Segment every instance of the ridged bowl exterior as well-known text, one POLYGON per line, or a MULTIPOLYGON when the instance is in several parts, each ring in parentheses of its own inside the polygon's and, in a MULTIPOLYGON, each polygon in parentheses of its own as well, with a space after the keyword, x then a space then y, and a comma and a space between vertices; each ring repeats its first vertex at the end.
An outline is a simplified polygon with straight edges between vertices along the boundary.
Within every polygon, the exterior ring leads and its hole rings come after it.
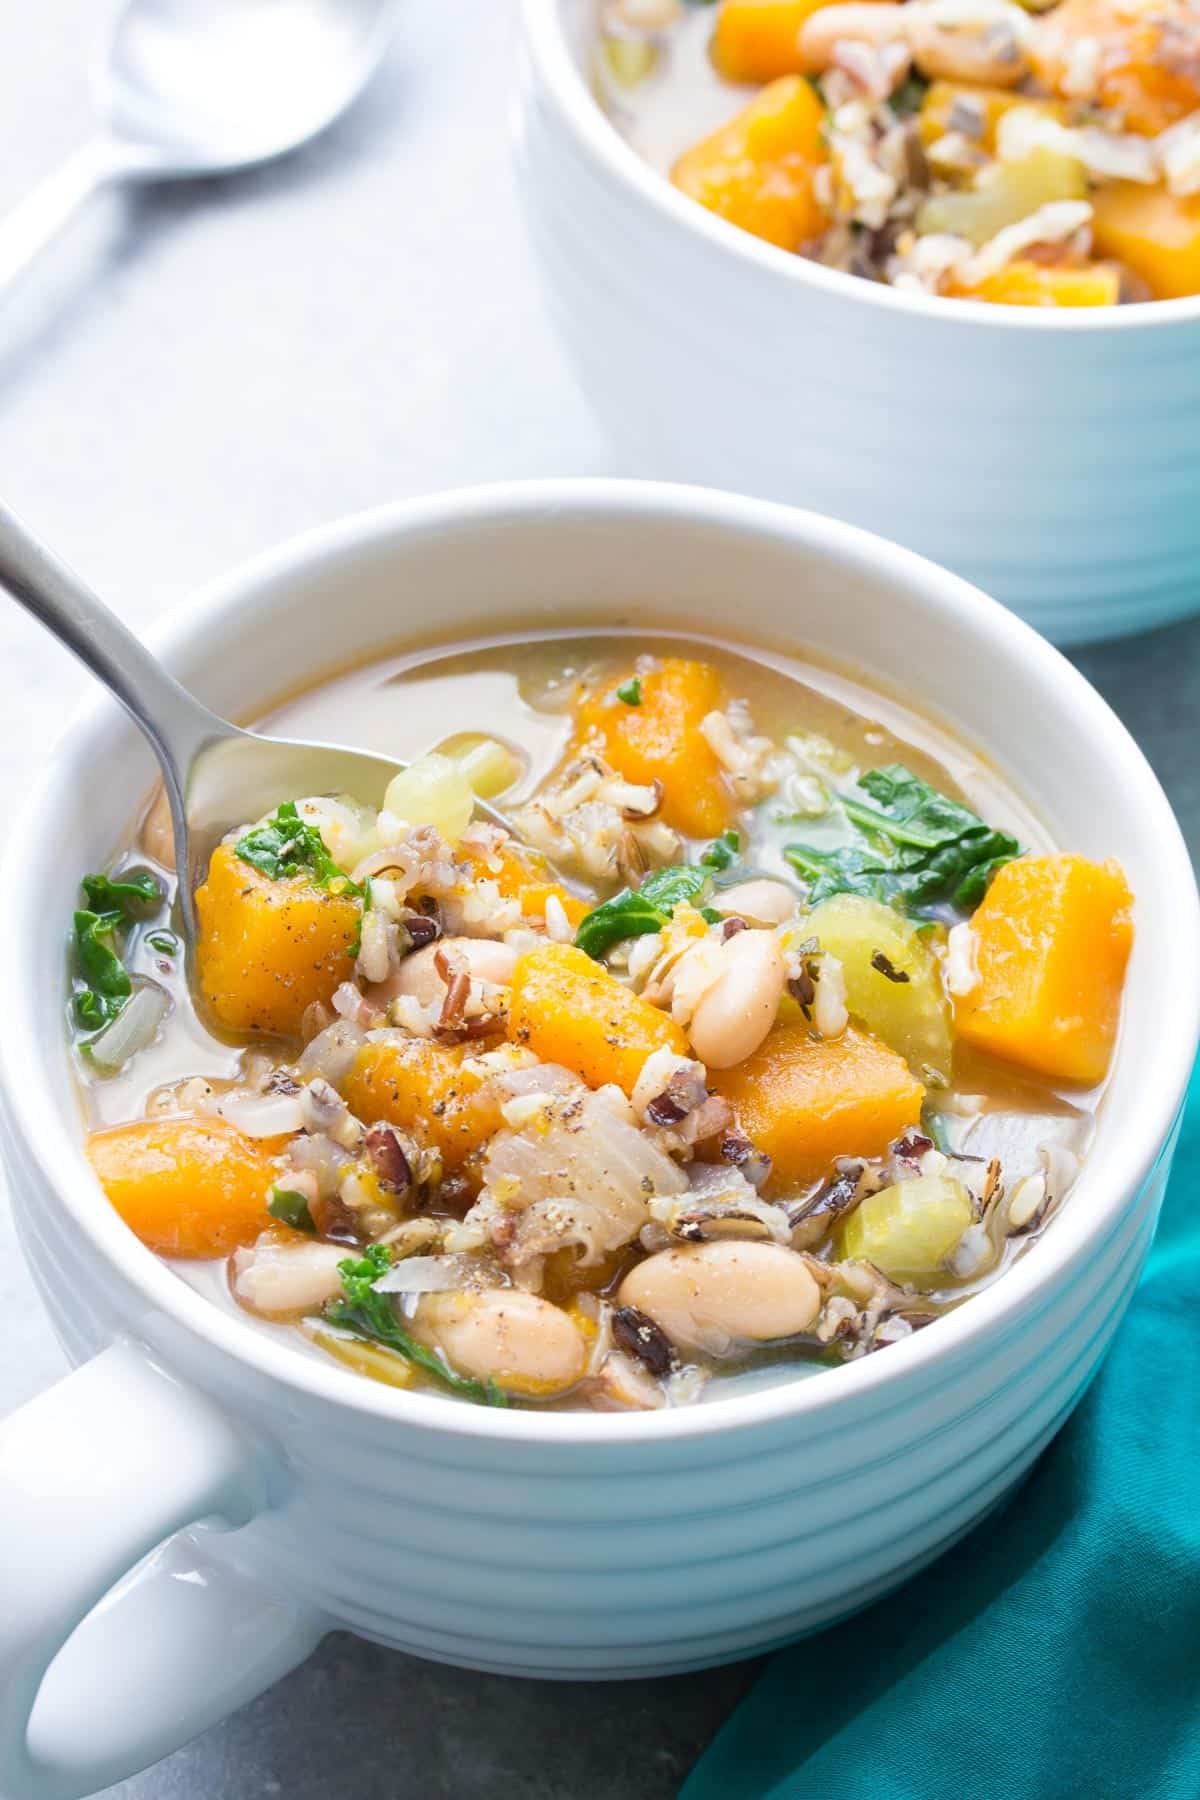
POLYGON ((583 16, 574 0, 524 0, 516 139, 520 190, 556 322, 588 396, 628 473, 730 487, 841 517, 922 552, 989 591, 1058 644, 1118 636, 1164 624, 1200 607, 1200 300, 1109 310, 1109 321, 958 302, 912 302, 867 282, 816 270, 705 214, 642 165, 601 115, 576 70, 562 21, 583 16))
POLYGON ((21 1241, 56 1329, 74 1363, 129 1333, 238 1417, 270 1449, 278 1490, 276 1508, 212 1549, 349 1629, 418 1655, 514 1675, 575 1679, 671 1673, 760 1652, 862 1607, 920 1568, 1006 1496, 1077 1402, 1126 1307, 1152 1233, 1166 1171, 1166 1157, 1116 1232, 1068 1287, 1008 1332, 914 1380, 892 1384, 883 1403, 846 1403, 819 1433, 796 1420, 723 1431, 716 1439, 617 1446, 511 1446, 406 1426, 401 1435, 338 1405, 297 1411, 292 1393, 178 1333, 107 1269, 95 1266, 10 1143, 10 1168, 21 1241))
POLYGON ((104 862, 153 773, 148 752, 110 702, 94 709, 56 753, 0 872, 6 1032, 0 1035, 0 1117, 20 1236, 44 1302, 74 1363, 121 1337, 146 1346, 159 1366, 213 1398, 257 1450, 273 1500, 268 1512, 205 1549, 332 1622, 422 1655, 515 1674, 577 1679, 679 1670, 758 1652, 861 1607, 920 1567, 1007 1495, 1078 1399, 1125 1309, 1151 1236, 1198 1027, 1200 960, 1196 891, 1178 827, 1144 759, 1099 697, 1052 649, 985 597, 907 553, 830 522, 726 495, 629 483, 558 482, 446 495, 342 522, 274 553, 197 600, 163 637, 169 664, 211 706, 243 718, 346 658, 424 638, 453 643, 506 628, 556 632, 614 623, 714 634, 785 650, 814 645, 919 702, 1036 800, 1053 837, 1093 856, 1120 855, 1137 897, 1137 929, 1112 1097, 1100 1114, 1096 1147, 1068 1204, 1005 1277, 946 1318, 876 1356, 762 1393, 650 1416, 497 1412, 378 1387, 206 1301, 139 1245, 104 1202, 80 1150, 79 1108, 62 1026, 64 932, 80 869, 104 862))

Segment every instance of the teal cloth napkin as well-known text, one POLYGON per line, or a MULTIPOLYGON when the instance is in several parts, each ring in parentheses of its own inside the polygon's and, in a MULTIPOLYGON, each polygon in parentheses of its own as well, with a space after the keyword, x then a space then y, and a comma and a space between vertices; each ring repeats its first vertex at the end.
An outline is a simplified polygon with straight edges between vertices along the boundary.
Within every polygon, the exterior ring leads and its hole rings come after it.
POLYGON ((1082 1403, 1009 1505, 902 1590, 841 1625, 778 1654, 686 1781, 679 1800, 1171 1800, 1200 1800, 1200 1190, 1200 1070, 1197 1066, 1155 1245, 1145 1273, 1107 1361, 1082 1403))

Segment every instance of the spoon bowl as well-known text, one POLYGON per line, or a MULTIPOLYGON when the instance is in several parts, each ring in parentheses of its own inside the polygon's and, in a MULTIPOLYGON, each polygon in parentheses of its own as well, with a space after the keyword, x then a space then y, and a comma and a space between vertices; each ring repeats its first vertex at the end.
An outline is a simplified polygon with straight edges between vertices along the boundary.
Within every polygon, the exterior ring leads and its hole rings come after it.
POLYGON ((97 80, 102 118, 100 130, 0 222, 0 289, 21 273, 96 188, 121 181, 146 182, 223 174, 280 157, 322 132, 355 100, 373 74, 390 41, 399 0, 127 0, 115 22, 97 80))
POLYGON ((395 11, 393 0, 128 0, 117 19, 98 85, 111 140, 130 152, 130 174, 147 179, 228 172, 280 156, 328 127, 360 92, 375 69, 389 39, 395 11))
MULTIPOLYGON (((389 782, 409 764, 349 747, 269 737, 237 728, 201 704, 170 674, 104 603, 9 511, 0 504, 0 585, 83 662, 119 701, 147 737, 159 761, 171 814, 178 881, 177 899, 189 955, 197 937, 193 896, 216 845, 229 831, 274 810, 280 803, 312 796, 346 794, 363 803, 380 808, 389 782)), ((476 797, 476 814, 508 829, 504 815, 476 797)))
MULTIPOLYGON (((178 899, 189 947, 194 940, 193 893, 205 874, 213 850, 230 830, 273 812, 282 802, 316 796, 346 795, 365 805, 380 809, 390 780, 409 765, 375 753, 326 743, 275 738, 237 729, 208 715, 220 728, 219 734, 203 740, 192 755, 182 781, 182 807, 172 806, 177 871, 188 871, 188 880, 179 880, 178 899)), ((475 815, 508 828, 503 815, 477 797, 475 815)), ((170 800, 171 784, 164 764, 164 778, 170 800)))

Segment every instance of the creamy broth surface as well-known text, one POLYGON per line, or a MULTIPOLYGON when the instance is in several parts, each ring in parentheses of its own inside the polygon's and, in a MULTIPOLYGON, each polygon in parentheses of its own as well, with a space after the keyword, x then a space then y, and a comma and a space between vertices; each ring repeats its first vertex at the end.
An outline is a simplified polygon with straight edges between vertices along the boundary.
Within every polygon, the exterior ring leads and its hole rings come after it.
MULTIPOLYGON (((742 96, 714 68, 709 48, 713 23, 711 7, 693 6, 673 23, 666 47, 661 52, 666 64, 651 78, 630 88, 606 77, 600 49, 595 52, 596 84, 601 103, 631 147, 662 175, 667 176, 684 146, 724 126, 742 96)), ((591 0, 585 0, 592 10, 594 32, 599 30, 600 12, 591 0)))
MULTIPOLYGON (((748 701, 760 730, 776 738, 798 728, 822 735, 864 767, 898 760, 1038 850, 1053 847, 1045 826, 984 759, 972 755, 945 728, 850 675, 766 650, 751 654, 707 637, 638 636, 617 632, 539 639, 495 639, 465 648, 408 652, 364 664, 297 694, 250 723, 267 732, 352 745, 407 761, 466 732, 484 731, 514 745, 525 759, 526 774, 503 804, 525 798, 549 773, 570 739, 569 707, 579 679, 623 667, 634 653, 699 655, 718 664, 734 693, 748 701)), ((222 1044, 199 1024, 181 981, 144 948, 136 966, 170 983, 177 1003, 170 1030, 125 1072, 90 1087, 87 1109, 94 1124, 112 1124, 141 1110, 153 1089, 191 1074, 231 1076, 238 1051, 222 1044)), ((766 869, 789 873, 768 841, 759 860, 766 869)), ((795 827, 781 827, 778 843, 796 835, 795 827)))
POLYGON ((842 671, 767 650, 736 650, 709 636, 648 635, 615 631, 555 637, 551 640, 495 639, 470 648, 406 654, 360 667, 293 698, 260 719, 261 729, 349 743, 407 760, 461 732, 486 731, 515 743, 529 760, 530 776, 513 797, 519 797, 547 774, 571 735, 567 715, 577 682, 623 668, 635 654, 697 656, 718 666, 733 693, 748 702, 759 730, 775 738, 799 729, 823 735, 863 766, 899 760, 1035 847, 1050 848, 1051 839, 1033 811, 978 754, 973 754, 945 728, 900 701, 842 671))

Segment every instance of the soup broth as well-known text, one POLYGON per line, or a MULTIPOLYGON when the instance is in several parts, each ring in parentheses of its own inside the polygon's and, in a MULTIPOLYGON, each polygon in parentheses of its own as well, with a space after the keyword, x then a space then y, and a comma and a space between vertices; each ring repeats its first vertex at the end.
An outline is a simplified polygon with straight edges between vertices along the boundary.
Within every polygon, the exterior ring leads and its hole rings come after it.
POLYGON ((617 632, 502 640, 399 656, 339 675, 270 712, 261 725, 282 734, 355 743, 411 763, 377 816, 349 797, 285 796, 269 820, 248 820, 219 847, 200 891, 194 1001, 168 904, 172 879, 159 809, 109 877, 89 876, 77 924, 71 1007, 94 1166, 111 1201, 138 1234, 211 1298, 370 1378, 493 1404, 635 1410, 689 1403, 747 1383, 808 1375, 921 1331, 1022 1255, 1069 1193, 1111 1052, 1130 927, 1120 871, 1057 852, 1035 814, 986 761, 938 724, 843 672, 778 654, 617 632), (1061 965, 1078 955, 1072 1017, 1063 1015, 1061 965), (509 831, 471 814, 478 795, 499 807, 509 831))

